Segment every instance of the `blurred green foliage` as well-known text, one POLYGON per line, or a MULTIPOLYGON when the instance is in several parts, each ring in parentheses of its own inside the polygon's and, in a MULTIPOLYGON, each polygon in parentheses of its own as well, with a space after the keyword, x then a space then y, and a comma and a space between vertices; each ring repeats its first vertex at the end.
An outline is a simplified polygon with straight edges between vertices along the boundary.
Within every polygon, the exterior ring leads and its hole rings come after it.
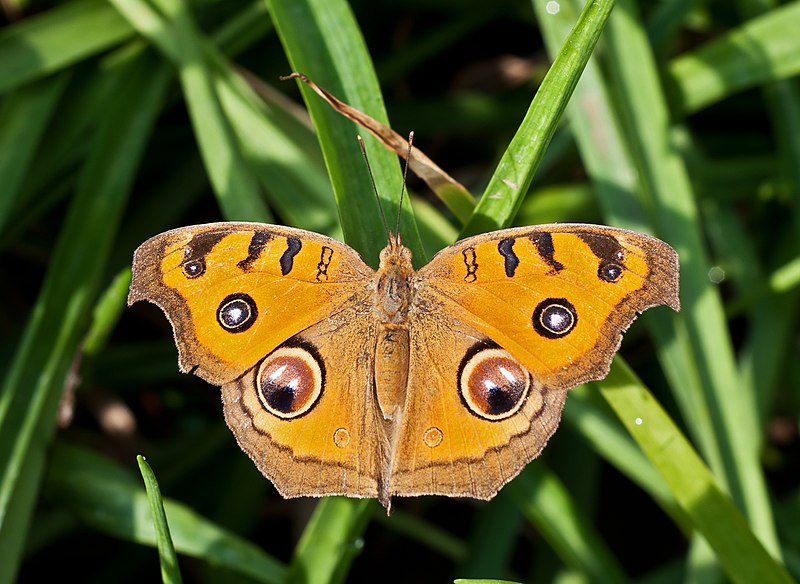
MULTIPOLYGON (((608 0, 387 1, 301 0, 5 0, 0 40, 0 386, 0 583, 62 577, 89 582, 159 580, 205 582, 451 581, 456 578, 589 582, 787 582, 800 577, 800 328, 798 324, 800 254, 800 2, 712 2, 608 0), (598 222, 650 232, 671 243, 682 257, 682 313, 655 308, 636 321, 607 380, 571 391, 561 427, 542 456, 488 503, 432 497, 396 500, 389 519, 372 500, 283 500, 238 448, 223 422, 217 388, 178 373, 169 324, 154 306, 124 307, 133 249, 148 237, 171 227, 221 219, 277 222, 342 237, 374 265, 386 239, 352 125, 305 89, 277 78, 298 69, 341 98, 404 134, 414 129, 416 145, 477 195, 476 212, 463 225, 412 176, 401 230, 419 262, 459 236, 514 223, 598 222), (148 493, 137 469, 137 453, 148 457, 142 465, 148 493)), ((386 213, 395 213, 402 177, 397 159, 367 135, 366 146, 386 213)))

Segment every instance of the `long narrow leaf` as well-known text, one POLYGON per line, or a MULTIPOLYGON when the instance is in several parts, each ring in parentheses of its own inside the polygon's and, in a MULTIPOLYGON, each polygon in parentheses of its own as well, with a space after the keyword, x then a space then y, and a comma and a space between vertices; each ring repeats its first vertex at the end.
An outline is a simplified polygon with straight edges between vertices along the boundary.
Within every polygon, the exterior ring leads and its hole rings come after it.
POLYGON ((0 392, 0 446, 12 449, 0 453, 0 582, 11 580, 20 560, 21 547, 28 527, 44 465, 45 449, 54 429, 55 413, 88 319, 101 274, 145 144, 167 86, 168 72, 151 59, 152 55, 146 55, 121 72, 118 78, 120 99, 106 109, 104 123, 94 144, 54 252, 49 271, 36 306, 0 392))
POLYGON ((300 581, 310 584, 335 584, 343 582, 351 563, 360 550, 359 540, 375 507, 375 502, 371 500, 351 500, 340 497, 327 497, 319 502, 300 540, 295 548, 295 553, 288 570, 287 581, 291 582, 300 581))
POLYGON ((0 31, 0 93, 40 78, 78 61, 96 54, 132 36, 133 30, 110 5, 102 0, 79 0, 63 4, 42 14, 7 27, 0 31))
MULTIPOLYGON (((644 207, 638 171, 626 140, 625 133, 611 99, 612 92, 600 71, 597 63, 590 61, 576 91, 576 99, 569 105, 568 114, 581 156, 599 200, 605 221, 612 225, 653 233, 654 229, 647 221, 648 213, 644 207)), ((671 342, 670 336, 663 333, 671 328, 669 316, 647 313, 642 319, 651 325, 651 329, 662 333, 655 336, 662 362, 666 363, 665 374, 672 379, 675 394, 693 437, 702 445, 702 450, 715 468, 721 467, 721 458, 708 406, 703 397, 703 389, 687 343, 671 342)), ((557 15, 548 15, 541 4, 535 4, 550 51, 555 52, 566 36, 571 15, 579 9, 580 2, 563 2, 557 15)))
MULTIPOLYGON (((266 0, 271 15, 293 70, 306 74, 340 99, 385 124, 389 121, 380 97, 380 90, 365 44, 349 7, 341 0, 266 0)), ((346 241, 361 253, 368 263, 374 263, 386 242, 385 229, 382 223, 365 165, 356 143, 357 127, 336 112, 308 88, 301 88, 318 135, 333 186, 346 241)), ((376 184, 387 217, 393 217, 397 211, 397 200, 401 191, 402 178, 397 157, 388 152, 372 136, 366 135, 364 141, 376 184)), ((418 262, 425 258, 410 206, 404 206, 400 230, 405 244, 411 248, 418 262)))
POLYGON ((29 169, 45 129, 67 84, 69 74, 63 74, 46 80, 26 86, 7 96, 0 107, 0 152, 4 153, 0 159, 0 183, 3 187, 0 197, 0 233, 10 218, 10 212, 21 193, 22 180, 29 169))
POLYGON ((180 584, 182 580, 170 531, 159 486, 151 467, 142 456, 137 456, 137 460, 145 485, 155 531, 160 560, 162 580, 165 584, 180 584))
POLYGON ((598 385, 604 396, 666 482, 675 498, 715 551, 717 557, 732 580, 740 583, 761 582, 789 583, 791 579, 781 564, 771 557, 764 547, 753 534, 743 517, 719 486, 710 472, 682 434, 632 372, 620 359, 613 362, 609 376, 598 385))
POLYGON ((528 466, 520 476, 508 485, 522 511, 544 536, 565 564, 582 573, 594 582, 612 583, 627 582, 628 578, 591 524, 580 514, 566 489, 556 476, 540 463, 528 466))
POLYGON ((498 165, 478 204, 472 219, 461 232, 462 237, 507 226, 514 217, 533 179, 534 174, 555 131, 583 70, 594 48, 614 5, 614 0, 591 0, 586 5, 570 36, 554 61, 536 95, 526 115, 498 165))
POLYGON ((198 30, 185 0, 157 0, 160 7, 174 23, 175 41, 180 58, 179 75, 202 156, 213 187, 223 213, 228 220, 270 221, 271 215, 262 199, 255 179, 243 158, 232 128, 227 120, 214 87, 214 79, 206 61, 198 30))
MULTIPOLYGON (((309 128, 286 113, 259 100, 255 93, 238 75, 218 50, 192 26, 180 23, 186 18, 167 18, 153 9, 143 0, 115 0, 117 6, 140 32, 145 35, 180 69, 185 70, 190 54, 175 41, 184 37, 199 54, 190 59, 202 59, 202 68, 206 73, 214 91, 197 82, 192 82, 193 102, 200 108, 212 108, 215 118, 209 118, 199 113, 194 118, 197 131, 209 135, 207 140, 200 140, 204 152, 212 148, 204 157, 212 176, 225 177, 224 157, 219 160, 213 150, 224 146, 214 141, 214 130, 205 126, 209 124, 224 132, 228 149, 233 148, 231 163, 246 177, 252 175, 266 192, 269 199, 284 221, 297 226, 334 235, 339 231, 331 188, 324 171, 321 156, 315 158, 313 136, 309 128)), ((227 218, 266 219, 265 211, 259 211, 261 204, 251 187, 233 198, 242 198, 241 209, 226 209, 227 218)), ((245 184, 250 184, 250 177, 245 179, 245 184)))
MULTIPOLYGON (((48 497, 62 502, 66 509, 96 530, 116 537, 154 547, 157 545, 157 535, 153 525, 150 502, 145 491, 132 473, 98 454, 82 448, 60 443, 54 451, 45 486, 45 492, 48 497)), ((254 581, 269 584, 284 583, 285 567, 251 543, 211 522, 181 503, 166 498, 163 502, 169 523, 172 539, 177 552, 225 567, 230 571, 246 575, 254 581)))
POLYGON ((681 258, 681 300, 683 312, 665 327, 660 327, 659 334, 665 334, 672 328, 676 336, 681 333, 674 328, 685 325, 690 346, 683 351, 697 362, 696 369, 702 383, 721 457, 721 467, 715 467, 727 487, 771 552, 779 554, 764 478, 754 445, 758 444, 755 401, 750 388, 740 383, 731 341, 718 291, 708 280, 709 261, 698 225, 698 213, 688 175, 677 148, 671 146, 670 119, 654 60, 633 4, 630 0, 622 0, 609 26, 609 47, 612 69, 620 98, 620 114, 627 122, 629 145, 635 156, 645 192, 649 199, 658 234, 675 247, 681 258))
POLYGON ((800 73, 800 39, 796 33, 800 25, 800 2, 790 2, 748 22, 724 36, 672 60, 668 68, 668 73, 673 85, 673 100, 676 108, 682 115, 691 114, 723 98, 743 89, 767 82, 787 78, 800 73))

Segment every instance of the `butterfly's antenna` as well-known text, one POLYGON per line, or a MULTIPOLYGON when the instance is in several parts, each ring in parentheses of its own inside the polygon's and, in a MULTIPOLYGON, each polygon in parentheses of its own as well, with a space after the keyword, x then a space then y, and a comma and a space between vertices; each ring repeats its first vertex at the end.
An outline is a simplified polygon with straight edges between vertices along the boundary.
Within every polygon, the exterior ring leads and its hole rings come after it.
POLYGON ((399 233, 403 199, 406 190, 407 174, 409 167, 413 142, 414 133, 413 130, 409 133, 408 142, 408 146, 403 173, 403 178, 400 197, 398 205, 398 209, 396 223, 396 233, 399 233))
POLYGON ((388 239, 390 239, 390 233, 384 210, 377 189, 373 174, 366 151, 363 139, 361 135, 357 135, 357 137, 360 147, 368 172, 376 199, 377 200, 380 213, 388 239))

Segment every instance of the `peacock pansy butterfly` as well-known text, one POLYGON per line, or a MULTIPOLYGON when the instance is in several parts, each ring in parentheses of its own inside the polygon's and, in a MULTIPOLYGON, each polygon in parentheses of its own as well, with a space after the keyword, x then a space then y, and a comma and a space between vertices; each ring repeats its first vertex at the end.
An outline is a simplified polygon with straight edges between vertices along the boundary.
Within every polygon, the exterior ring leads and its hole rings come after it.
POLYGON ((179 228, 153 237, 136 249, 128 304, 146 299, 162 307, 173 327, 181 368, 221 387, 225 418, 241 447, 284 497, 338 495, 377 498, 389 510, 392 497, 431 494, 489 499, 541 451, 559 423, 567 389, 584 382, 605 377, 622 334, 641 311, 662 303, 678 311, 678 256, 668 244, 647 235, 603 226, 562 224, 507 229, 470 237, 442 250, 418 272, 412 268, 410 252, 394 234, 381 254, 379 270, 373 271, 354 250, 340 242, 312 232, 275 225, 228 222, 179 228))

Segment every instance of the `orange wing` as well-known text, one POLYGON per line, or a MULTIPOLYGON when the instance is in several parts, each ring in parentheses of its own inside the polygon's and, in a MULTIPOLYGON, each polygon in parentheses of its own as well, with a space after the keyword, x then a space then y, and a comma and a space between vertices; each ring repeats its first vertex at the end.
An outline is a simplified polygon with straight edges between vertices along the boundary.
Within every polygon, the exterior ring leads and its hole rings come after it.
POLYGON ((370 317, 372 310, 371 302, 364 302, 350 307, 296 335, 265 356, 258 366, 222 387, 225 417, 240 446, 284 497, 338 495, 357 497, 377 497, 387 447, 373 387, 373 368, 376 322, 370 317))
POLYGON ((490 499, 507 482, 516 476, 526 464, 540 453, 559 423, 567 391, 545 387, 508 352, 467 324, 464 314, 455 315, 447 306, 445 310, 420 311, 412 322, 409 379, 405 412, 398 434, 389 477, 389 494, 403 496, 433 494, 490 499), (482 391, 491 378, 491 364, 499 364, 498 370, 513 381, 507 400, 491 403, 482 391))
POLYGON ((128 301, 149 300, 162 308, 172 325, 179 354, 179 367, 183 372, 192 371, 218 386, 239 377, 273 349, 296 333, 369 296, 374 274, 355 251, 340 242, 315 233, 279 226, 251 223, 215 223, 181 228, 160 234, 143 243, 134 253, 133 276, 128 301))
POLYGON ((541 451, 559 423, 567 389, 585 381, 605 377, 622 334, 640 311, 661 303, 679 309, 677 255, 665 242, 629 231, 586 225, 554 225, 503 230, 466 239, 438 253, 415 277, 417 296, 412 307, 410 364, 406 408, 391 467, 389 490, 391 495, 441 494, 489 499, 541 451))
POLYGON ((638 314, 649 307, 665 304, 679 311, 678 285, 679 271, 677 254, 669 245, 653 237, 625 230, 593 225, 558 224, 509 229, 468 238, 443 250, 417 273, 420 304, 430 301, 442 304, 446 313, 456 316, 510 352, 529 369, 537 381, 553 389, 566 389, 586 381, 605 377, 621 340, 621 336, 638 314))

